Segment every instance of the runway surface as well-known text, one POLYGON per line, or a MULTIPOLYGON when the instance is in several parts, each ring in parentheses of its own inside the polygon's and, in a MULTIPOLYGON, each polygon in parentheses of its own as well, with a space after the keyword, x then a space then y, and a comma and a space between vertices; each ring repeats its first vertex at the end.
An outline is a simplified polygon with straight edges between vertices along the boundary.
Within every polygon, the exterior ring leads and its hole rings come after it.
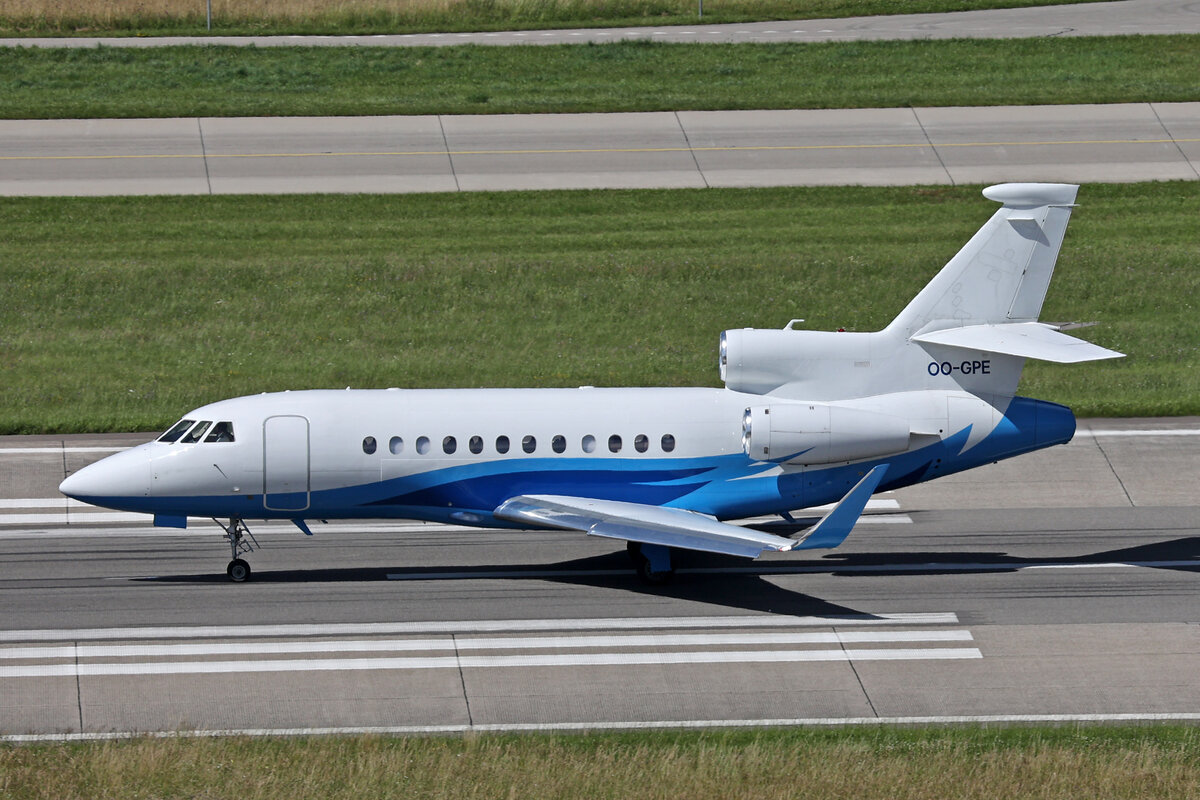
POLYGON ((638 584, 623 549, 574 533, 501 531, 385 522, 318 524, 311 539, 287 525, 251 524, 263 548, 249 557, 256 571, 250 583, 230 584, 221 572, 229 554, 211 522, 195 521, 187 531, 163 531, 133 518, 71 504, 54 491, 63 474, 149 436, 0 438, 0 609, 0 733, 11 738, 158 731, 437 731, 774 724, 863 724, 930 719, 1200 719, 1200 513, 1200 418, 1163 420, 1084 420, 1073 443, 879 497, 844 547, 826 555, 776 556, 754 562, 694 555, 684 558, 675 585, 653 590, 638 584))
POLYGON ((950 108, 631 113, 627 114, 386 116, 358 118, 215 118, 189 119, 0 121, 0 195, 76 195, 470 191, 524 189, 658 188, 850 184, 881 185, 984 183, 1010 181, 1108 182, 1200 179, 1200 103, 950 108))
POLYGON ((1012 38, 1141 34, 1200 33, 1200 6, 1190 0, 1123 0, 1115 2, 958 12, 751 23, 530 31, 354 36, 268 36, 16 38, 0 39, 0 46, 75 47, 149 47, 188 44, 248 46, 411 46, 571 44, 634 40, 735 43, 804 42, 966 38, 1012 38))

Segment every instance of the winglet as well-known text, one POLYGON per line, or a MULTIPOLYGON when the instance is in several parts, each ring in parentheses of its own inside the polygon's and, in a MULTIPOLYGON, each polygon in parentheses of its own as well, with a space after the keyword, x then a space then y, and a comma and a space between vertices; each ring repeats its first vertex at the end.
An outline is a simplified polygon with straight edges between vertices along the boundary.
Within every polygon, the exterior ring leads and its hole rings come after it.
POLYGON ((870 471, 815 525, 793 545, 791 549, 802 549, 835 548, 845 540, 861 516, 869 499, 888 470, 888 464, 881 464, 870 471))

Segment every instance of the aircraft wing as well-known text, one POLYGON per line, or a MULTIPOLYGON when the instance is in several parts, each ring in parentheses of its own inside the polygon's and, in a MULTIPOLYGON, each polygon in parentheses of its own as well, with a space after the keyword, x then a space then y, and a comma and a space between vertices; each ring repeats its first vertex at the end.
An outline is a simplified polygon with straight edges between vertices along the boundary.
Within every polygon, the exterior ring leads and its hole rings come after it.
POLYGON ((797 540, 721 522, 711 517, 683 509, 617 501, 553 495, 522 495, 507 500, 493 512, 496 517, 509 521, 582 532, 591 535, 662 546, 754 558, 766 551, 836 547, 844 540, 861 515, 867 501, 888 468, 885 464, 872 470, 820 521, 797 540))

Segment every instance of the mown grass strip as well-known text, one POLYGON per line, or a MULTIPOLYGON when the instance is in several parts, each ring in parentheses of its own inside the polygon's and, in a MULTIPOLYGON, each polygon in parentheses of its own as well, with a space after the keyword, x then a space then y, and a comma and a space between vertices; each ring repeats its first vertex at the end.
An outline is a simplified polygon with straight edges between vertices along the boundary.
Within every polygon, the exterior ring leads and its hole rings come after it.
MULTIPOLYGON (((212 33, 221 35, 312 34, 334 35, 545 28, 551 27, 651 25, 696 23, 701 5, 697 0, 214 0, 212 33)), ((201 35, 207 33, 206 4, 198 2, 182 4, 174 0, 75 0, 69 4, 54 0, 0 0, 0 36, 143 35, 201 35)), ((901 10, 893 0, 709 0, 703 3, 703 23, 825 18, 902 13, 923 13, 1045 5, 1063 0, 906 0, 901 10)), ((1092 2, 1097 0, 1065 0, 1071 2, 1092 2)))
POLYGON ((1130 798, 1196 797, 1200 792, 1200 728, 1158 727, 986 728, 882 728, 866 730, 778 730, 415 738, 349 737, 278 739, 151 739, 83 744, 0 747, 0 789, 9 800, 146 797, 167 798, 237 797, 246 800, 309 797, 332 800, 392 797, 468 800, 475 798, 695 798, 887 798, 891 799, 1031 797, 1046 798, 1113 797, 1130 798))
MULTIPOLYGON (((634 385, 717 385, 716 348, 719 331, 734 327, 780 327, 796 316, 815 329, 875 330, 886 324, 995 210, 973 187, 957 188, 792 188, 737 190, 474 193, 447 195, 39 199, 0 199, 0 365, 6 380, 0 399, 0 433, 144 430, 160 429, 192 407, 224 397, 289 388, 634 385)), ((1102 322, 1079 335, 1129 354, 1127 359, 1072 367, 1029 362, 1022 385, 1023 393, 1072 405, 1082 415, 1200 414, 1200 328, 1194 324, 1200 288, 1200 252, 1195 245, 1195 184, 1084 185, 1042 319, 1102 322)))
POLYGON ((781 108, 815 108, 1200 101, 1200 35, 1171 36, 752 45, 677 45, 647 42, 551 46, 411 48, 266 48, 206 47, 54 49, 0 48, 0 116, 7 118, 55 118, 591 112, 781 108))

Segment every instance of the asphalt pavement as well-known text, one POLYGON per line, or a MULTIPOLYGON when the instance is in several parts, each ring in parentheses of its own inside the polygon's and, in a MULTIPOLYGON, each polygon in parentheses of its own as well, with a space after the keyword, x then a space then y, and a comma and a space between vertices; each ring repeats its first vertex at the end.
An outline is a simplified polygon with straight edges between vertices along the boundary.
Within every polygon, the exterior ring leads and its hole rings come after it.
POLYGON ((1200 103, 1134 103, 1105 105, 582 114, 385 116, 357 118, 321 117, 0 121, 0 195, 121 195, 346 192, 384 193, 534 189, 681 188, 856 184, 871 185, 949 184, 1036 181, 1085 183, 1200 179, 1200 103))
POLYGON ((861 724, 922 721, 1200 720, 1200 608, 1195 591, 1200 569, 1200 419, 1084 420, 1073 443, 878 497, 844 547, 826 554, 776 555, 754 562, 697 555, 683 559, 676 583, 654 590, 638 583, 622 547, 576 534, 486 530, 393 521, 318 524, 311 539, 287 525, 251 524, 262 547, 250 556, 256 573, 248 584, 231 584, 222 573, 228 550, 210 520, 173 532, 71 503, 53 491, 62 474, 150 435, 106 437, 6 437, 1 440, 0 576, 0 732, 9 738, 111 735, 137 731, 478 731, 734 725, 861 724))

